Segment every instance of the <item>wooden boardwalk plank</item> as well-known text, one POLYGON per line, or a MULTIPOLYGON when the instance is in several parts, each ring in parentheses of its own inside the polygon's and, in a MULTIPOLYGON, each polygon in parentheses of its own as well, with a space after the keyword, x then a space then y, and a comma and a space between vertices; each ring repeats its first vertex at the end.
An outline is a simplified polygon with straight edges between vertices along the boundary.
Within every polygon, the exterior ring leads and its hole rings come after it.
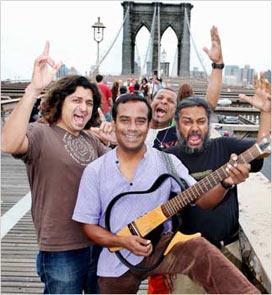
MULTIPOLYGON (((36 240, 36 236, 31 216, 30 210, 1 241, 1 294, 43 294, 43 286, 36 272, 36 257, 38 249, 36 240)), ((2 170, 2 174, 1 178, 2 182, 1 191, 2 195, 1 214, 2 215, 6 212, 22 198, 29 191, 29 187, 27 179, 26 172, 24 165, 21 161, 17 160, 6 154, 2 154, 2 160, 1 164, 2 170)), ((146 282, 142 282, 139 293, 144 295, 146 292, 146 282)))

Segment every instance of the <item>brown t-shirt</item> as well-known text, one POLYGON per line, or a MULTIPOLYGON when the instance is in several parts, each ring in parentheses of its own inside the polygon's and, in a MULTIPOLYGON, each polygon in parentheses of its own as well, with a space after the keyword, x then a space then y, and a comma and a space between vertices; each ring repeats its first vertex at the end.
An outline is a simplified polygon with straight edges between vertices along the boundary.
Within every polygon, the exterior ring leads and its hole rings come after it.
POLYGON ((37 234, 37 238, 40 250, 49 251, 62 251, 82 248, 90 245, 90 242, 85 236, 81 228, 80 224, 72 220, 72 216, 75 205, 81 176, 85 167, 91 162, 106 152, 106 147, 95 138, 89 134, 82 131, 77 138, 60 127, 39 123, 34 123, 29 125, 27 135, 29 142, 29 147, 27 153, 23 155, 15 155, 25 162, 31 189, 32 199, 32 215, 37 234))

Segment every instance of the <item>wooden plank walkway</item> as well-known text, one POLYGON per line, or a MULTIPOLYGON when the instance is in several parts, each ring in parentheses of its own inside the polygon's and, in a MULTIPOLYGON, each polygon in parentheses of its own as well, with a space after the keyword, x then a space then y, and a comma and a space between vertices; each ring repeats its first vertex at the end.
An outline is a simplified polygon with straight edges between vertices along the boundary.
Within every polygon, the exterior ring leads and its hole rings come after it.
MULTIPOLYGON (((30 210, 26 214, 5 237, 1 240, 1 294, 43 294, 43 286, 36 272, 36 257, 38 249, 36 241, 36 236, 30 210)), ((29 191, 29 187, 25 167, 22 161, 14 159, 9 155, 2 153, 1 156, 1 168, 2 172, 1 177, 2 182, 1 189, 2 200, 1 201, 1 217, 24 196, 29 191)), ((147 286, 147 282, 143 281, 140 287, 139 294, 146 294, 147 286)))
POLYGON ((36 267, 35 262, 37 251, 36 237, 30 211, 28 212, 6 236, 2 239, 1 254, 1 293, 6 294, 10 293, 17 294, 43 294, 43 287, 36 273, 36 267))
POLYGON ((1 216, 7 211, 15 204, 26 194, 27 194, 29 190, 29 186, 27 177, 24 162, 15 159, 9 155, 1 152, 1 216))
MULTIPOLYGON (((6 294, 10 293, 17 294, 39 294, 43 293, 43 288, 36 273, 36 268, 35 264, 37 249, 36 237, 30 211, 29 211, 1 241, 1 294, 6 294)), ((1 158, 1 217, 18 202, 29 190, 29 186, 25 168, 25 166, 22 161, 15 159, 8 154, 2 153, 1 158)))

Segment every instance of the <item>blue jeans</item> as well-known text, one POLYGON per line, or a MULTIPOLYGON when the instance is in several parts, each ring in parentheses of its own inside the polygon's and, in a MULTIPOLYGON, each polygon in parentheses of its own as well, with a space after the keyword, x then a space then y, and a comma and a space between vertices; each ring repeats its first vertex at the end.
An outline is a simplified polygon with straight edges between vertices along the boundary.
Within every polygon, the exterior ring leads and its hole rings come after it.
POLYGON ((37 260, 37 272, 41 280, 45 285, 44 290, 44 294, 82 294, 82 292, 89 294, 95 294, 99 293, 96 273, 97 267, 97 263, 101 248, 96 246, 81 249, 57 252, 38 251, 37 260))

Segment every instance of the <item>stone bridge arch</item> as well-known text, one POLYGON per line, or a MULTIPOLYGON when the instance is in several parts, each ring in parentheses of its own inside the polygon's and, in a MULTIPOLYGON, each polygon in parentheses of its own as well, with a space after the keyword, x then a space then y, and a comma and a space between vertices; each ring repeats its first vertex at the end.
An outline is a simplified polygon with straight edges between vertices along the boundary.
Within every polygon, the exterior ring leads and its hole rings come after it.
POLYGON ((189 22, 191 18, 191 9, 194 7, 189 3, 171 4, 167 4, 159 2, 145 3, 137 3, 130 1, 125 1, 122 3, 123 9, 123 16, 125 16, 127 10, 129 7, 129 13, 124 24, 123 31, 122 56, 122 74, 126 75, 135 73, 134 62, 136 37, 139 30, 144 26, 151 32, 152 21, 155 7, 157 8, 157 11, 155 19, 155 25, 153 42, 152 69, 153 71, 158 70, 158 50, 161 41, 161 37, 165 31, 170 26, 176 34, 178 42, 178 76, 189 76, 190 70, 190 34, 186 23, 185 14, 185 9, 186 9, 189 22), (160 12, 160 27, 158 31, 158 9, 160 12), (158 36, 160 36, 160 40, 158 40, 158 36))

